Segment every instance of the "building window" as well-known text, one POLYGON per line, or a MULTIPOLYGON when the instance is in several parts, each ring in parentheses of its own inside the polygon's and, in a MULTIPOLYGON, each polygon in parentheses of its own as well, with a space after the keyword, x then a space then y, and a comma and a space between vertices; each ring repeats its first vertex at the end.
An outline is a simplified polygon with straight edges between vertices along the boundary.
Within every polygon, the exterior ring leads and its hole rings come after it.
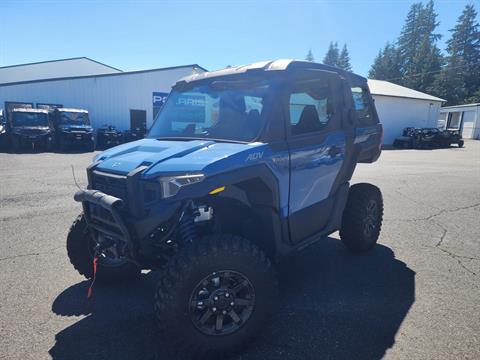
POLYGON ((461 116, 461 112, 451 112, 449 115, 449 119, 447 124, 447 128, 450 129, 460 129, 461 116))

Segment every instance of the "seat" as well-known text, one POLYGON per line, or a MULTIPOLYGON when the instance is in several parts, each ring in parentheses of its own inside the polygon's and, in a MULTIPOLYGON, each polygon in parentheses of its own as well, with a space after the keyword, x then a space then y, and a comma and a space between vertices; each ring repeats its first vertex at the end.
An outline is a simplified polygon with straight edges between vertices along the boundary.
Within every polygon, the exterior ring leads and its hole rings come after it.
POLYGON ((306 133, 315 132, 321 130, 322 127, 316 107, 313 105, 306 105, 303 110, 298 123, 292 126, 292 135, 298 135, 306 133))
POLYGON ((260 113, 257 109, 253 109, 248 112, 246 126, 247 124, 247 129, 251 135, 250 137, 254 137, 257 136, 261 128, 262 122, 260 113))

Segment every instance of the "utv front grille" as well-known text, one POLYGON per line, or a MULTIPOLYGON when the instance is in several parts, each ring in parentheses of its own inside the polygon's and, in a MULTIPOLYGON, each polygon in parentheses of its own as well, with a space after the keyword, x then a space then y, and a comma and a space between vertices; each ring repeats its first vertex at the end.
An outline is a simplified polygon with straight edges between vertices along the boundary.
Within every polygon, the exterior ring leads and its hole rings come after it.
POLYGON ((93 171, 92 184, 91 189, 98 190, 106 194, 119 198, 123 200, 126 206, 128 202, 127 189, 127 181, 125 176, 104 173, 99 171, 93 171))

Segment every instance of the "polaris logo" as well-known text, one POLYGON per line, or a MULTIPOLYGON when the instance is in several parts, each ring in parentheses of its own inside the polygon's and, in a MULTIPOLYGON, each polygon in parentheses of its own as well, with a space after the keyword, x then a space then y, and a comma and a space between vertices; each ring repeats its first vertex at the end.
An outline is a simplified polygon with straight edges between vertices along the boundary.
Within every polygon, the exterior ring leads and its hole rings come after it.
POLYGON ((122 164, 119 162, 114 162, 111 166, 112 168, 120 166, 122 164))
POLYGON ((247 161, 251 161, 260 160, 263 156, 264 152, 254 152, 249 154, 246 159, 246 163, 247 161))

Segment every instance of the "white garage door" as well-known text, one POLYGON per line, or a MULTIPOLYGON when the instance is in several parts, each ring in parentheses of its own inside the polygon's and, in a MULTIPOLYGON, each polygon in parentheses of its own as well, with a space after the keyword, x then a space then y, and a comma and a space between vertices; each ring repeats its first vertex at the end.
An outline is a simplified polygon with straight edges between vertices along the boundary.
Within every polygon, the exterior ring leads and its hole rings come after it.
POLYGON ((474 138, 475 115, 475 111, 467 111, 463 112, 463 127, 462 134, 463 138, 468 138, 466 139, 474 138))

